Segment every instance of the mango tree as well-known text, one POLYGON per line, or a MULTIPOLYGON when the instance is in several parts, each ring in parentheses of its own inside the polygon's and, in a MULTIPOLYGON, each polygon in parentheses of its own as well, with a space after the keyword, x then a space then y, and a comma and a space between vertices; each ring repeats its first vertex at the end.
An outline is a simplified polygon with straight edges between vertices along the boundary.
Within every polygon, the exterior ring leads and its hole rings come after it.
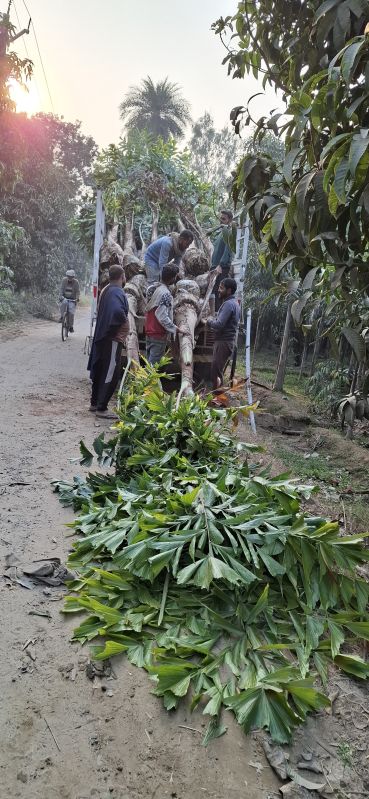
MULTIPOLYGON (((299 278, 302 289, 292 306, 292 317, 301 319, 309 304, 323 298, 326 305, 325 317, 332 322, 332 329, 338 338, 344 326, 359 336, 368 325, 369 305, 368 233, 369 229, 369 38, 368 34, 369 0, 308 0, 303 4, 289 0, 259 0, 253 3, 246 0, 239 3, 236 15, 219 19, 213 26, 227 47, 225 62, 232 77, 241 78, 250 73, 277 90, 281 109, 256 121, 255 138, 260 142, 269 130, 285 139, 285 152, 281 165, 267 155, 247 154, 239 163, 233 182, 233 201, 242 202, 245 215, 249 213, 255 237, 262 245, 264 262, 272 267, 276 278, 299 278), (231 33, 229 44, 224 40, 231 33)), ((251 122, 252 105, 234 107, 231 117, 236 133, 251 122)))

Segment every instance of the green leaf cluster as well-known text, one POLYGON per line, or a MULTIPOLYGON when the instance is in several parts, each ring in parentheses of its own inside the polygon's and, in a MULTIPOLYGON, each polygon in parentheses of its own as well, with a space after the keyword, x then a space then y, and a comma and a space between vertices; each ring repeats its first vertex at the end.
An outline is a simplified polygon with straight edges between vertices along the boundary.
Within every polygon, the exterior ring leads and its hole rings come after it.
MULTIPOLYGON (((175 139, 171 138, 167 141, 157 138, 146 131, 137 130, 122 138, 117 145, 113 144, 101 152, 94 169, 94 178, 96 185, 104 190, 104 203, 109 219, 119 219, 122 223, 128 215, 134 214, 136 225, 140 225, 145 238, 151 237, 152 213, 153 208, 160 209, 160 231, 177 228, 179 215, 185 222, 189 219, 195 223, 194 209, 211 201, 210 186, 199 178, 191 168, 188 151, 180 151, 175 139)), ((82 230, 87 217, 86 210, 81 219, 82 230)), ((78 219, 75 224, 78 228, 78 219)))
POLYGON ((229 35, 232 45, 227 51, 224 61, 233 77, 242 78, 249 73, 281 92, 285 107, 255 121, 251 118, 250 105, 233 108, 231 119, 237 133, 242 124, 255 124, 255 138, 260 143, 271 130, 285 140, 285 155, 279 162, 264 155, 247 154, 238 165, 233 182, 233 200, 243 205, 244 215, 249 214, 256 240, 261 244, 263 262, 272 269, 277 280, 299 279, 292 312, 298 325, 314 302, 324 300, 330 325, 340 331, 345 326, 359 332, 368 325, 369 141, 369 40, 366 28, 369 18, 369 0, 308 0, 302 4, 288 0, 246 2, 239 2, 235 15, 219 19, 213 27, 222 40, 229 35))
MULTIPOLYGON (((251 446, 235 442, 230 432, 239 410, 215 410, 197 396, 177 402, 174 394, 164 395, 159 384, 160 369, 148 367, 131 376, 122 398, 114 437, 105 442, 101 435, 93 446, 99 462, 110 468, 108 472, 90 473, 85 483, 75 480, 74 485, 56 484, 63 502, 73 504, 80 512, 72 526, 78 536, 68 563, 79 572, 66 603, 65 612, 87 614, 73 634, 76 642, 96 641, 92 654, 99 660, 124 652, 131 662, 147 670, 168 711, 189 694, 193 706, 212 718, 204 742, 225 732, 220 716, 223 707, 233 712, 246 732, 255 727, 268 729, 275 740, 285 742, 310 711, 327 706, 328 698, 313 686, 317 672, 325 684, 331 662, 356 677, 368 677, 369 666, 348 651, 348 643, 369 638, 369 625, 365 616, 369 587, 356 573, 356 566, 367 561, 368 553, 362 544, 364 536, 342 537, 337 523, 302 515, 299 499, 309 496, 312 487, 297 485, 285 475, 273 477, 247 463, 251 446)), ((84 464, 93 457, 83 445, 82 454, 84 464)))

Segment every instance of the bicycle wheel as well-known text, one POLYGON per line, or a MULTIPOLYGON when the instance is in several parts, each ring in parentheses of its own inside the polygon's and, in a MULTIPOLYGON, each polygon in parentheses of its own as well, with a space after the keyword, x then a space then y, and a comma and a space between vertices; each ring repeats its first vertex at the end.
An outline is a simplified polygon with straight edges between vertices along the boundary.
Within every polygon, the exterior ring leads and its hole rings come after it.
POLYGON ((69 316, 68 312, 65 312, 62 319, 61 330, 62 341, 64 342, 68 337, 69 331, 69 316))

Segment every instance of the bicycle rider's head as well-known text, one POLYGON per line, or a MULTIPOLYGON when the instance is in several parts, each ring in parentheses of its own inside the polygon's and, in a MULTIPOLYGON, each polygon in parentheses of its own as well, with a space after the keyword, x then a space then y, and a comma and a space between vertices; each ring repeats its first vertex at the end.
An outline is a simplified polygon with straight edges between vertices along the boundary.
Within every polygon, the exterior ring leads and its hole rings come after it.
POLYGON ((76 277, 75 270, 71 269, 66 271, 66 276, 68 280, 68 282, 72 282, 72 280, 76 277))

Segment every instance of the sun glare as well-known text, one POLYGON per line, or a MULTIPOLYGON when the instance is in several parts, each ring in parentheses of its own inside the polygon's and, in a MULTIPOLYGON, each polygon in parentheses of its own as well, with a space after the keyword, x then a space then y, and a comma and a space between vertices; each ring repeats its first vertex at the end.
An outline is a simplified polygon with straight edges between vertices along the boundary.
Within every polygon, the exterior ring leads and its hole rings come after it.
POLYGON ((29 83, 26 89, 15 81, 11 79, 9 89, 11 98, 16 105, 16 110, 19 112, 24 112, 31 116, 40 110, 40 99, 34 83, 29 83))

